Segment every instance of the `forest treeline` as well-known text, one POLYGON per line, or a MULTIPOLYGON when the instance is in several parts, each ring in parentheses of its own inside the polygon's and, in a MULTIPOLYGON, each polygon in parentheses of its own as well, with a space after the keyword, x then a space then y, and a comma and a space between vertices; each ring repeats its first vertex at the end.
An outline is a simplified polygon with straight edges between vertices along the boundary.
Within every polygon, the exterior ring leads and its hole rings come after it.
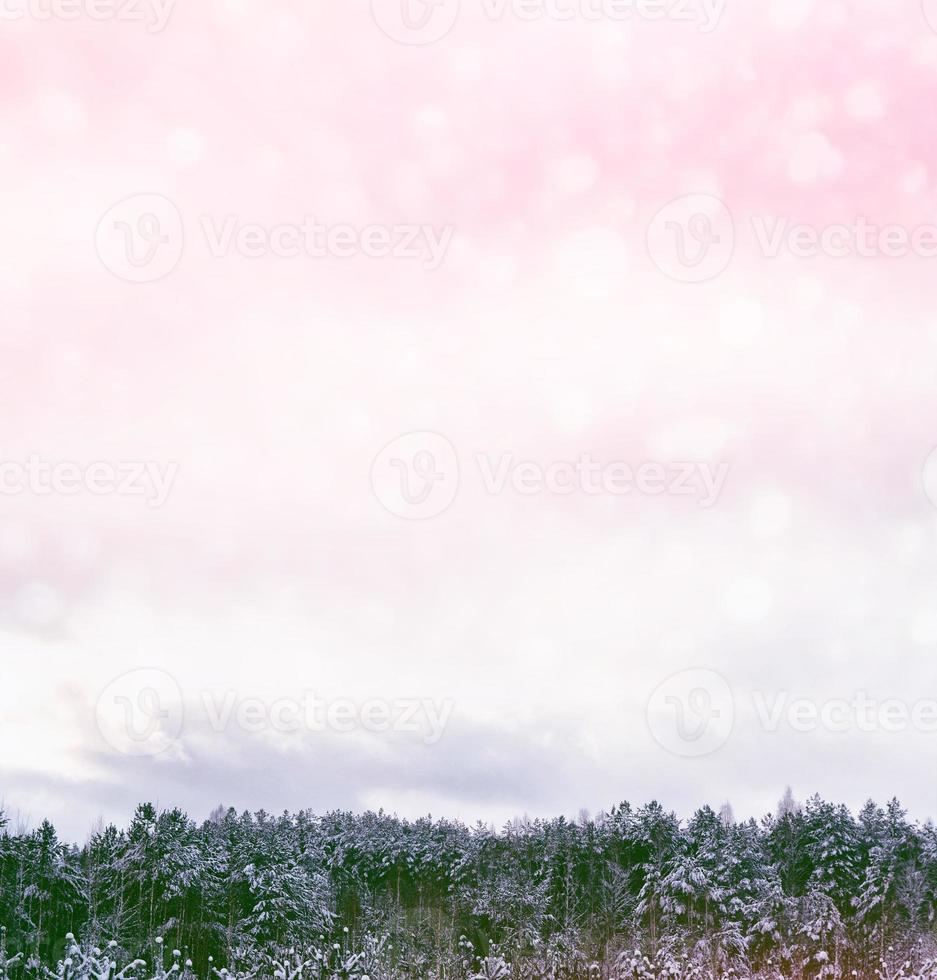
POLYGON ((81 848, 62 841, 49 821, 32 830, 13 827, 0 811, 0 978, 90 976, 95 955, 119 965, 140 957, 153 969, 205 977, 224 968, 246 976, 387 978, 736 976, 815 977, 937 976, 937 832, 932 824, 911 823, 896 800, 882 807, 870 802, 857 814, 816 797, 797 805, 788 793, 775 814, 758 821, 735 822, 729 809, 702 808, 685 822, 654 802, 636 809, 626 803, 594 818, 513 821, 501 830, 440 819, 404 820, 382 812, 272 815, 219 809, 200 824, 179 810, 140 805, 128 828, 100 827, 81 848))

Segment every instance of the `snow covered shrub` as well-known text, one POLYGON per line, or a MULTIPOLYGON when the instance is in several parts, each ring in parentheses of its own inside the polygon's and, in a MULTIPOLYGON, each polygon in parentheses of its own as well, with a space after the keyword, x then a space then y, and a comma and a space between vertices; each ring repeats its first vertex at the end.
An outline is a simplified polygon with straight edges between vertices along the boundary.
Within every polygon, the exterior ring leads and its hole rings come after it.
POLYGON ((509 980, 511 973, 510 968, 502 956, 487 956, 480 961, 479 966, 476 972, 472 974, 470 980, 509 980))
POLYGON ((550 980, 589 980, 599 965, 591 961, 584 948, 586 944, 578 931, 569 929, 552 936, 546 944, 543 956, 539 961, 542 966, 541 976, 550 978, 550 980))
POLYGON ((10 970, 13 966, 21 961, 23 955, 19 954, 11 957, 7 956, 6 935, 7 931, 5 926, 0 926, 0 980, 9 980, 11 975, 10 970))
POLYGON ((111 942, 103 951, 97 947, 83 948, 70 932, 66 937, 66 948, 64 958, 58 962, 54 969, 43 968, 43 975, 50 980, 135 980, 145 964, 143 960, 133 960, 120 969, 112 951, 116 950, 117 942, 111 942))

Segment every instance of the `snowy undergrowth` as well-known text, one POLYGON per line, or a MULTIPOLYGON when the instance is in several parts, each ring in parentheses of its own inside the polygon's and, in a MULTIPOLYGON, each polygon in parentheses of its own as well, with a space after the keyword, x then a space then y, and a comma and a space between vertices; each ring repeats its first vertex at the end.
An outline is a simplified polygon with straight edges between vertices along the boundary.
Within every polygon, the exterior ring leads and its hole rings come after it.
POLYGON ((891 949, 868 976, 852 970, 847 976, 831 967, 826 957, 794 969, 777 966, 754 972, 741 967, 714 971, 701 955, 665 953, 654 957, 639 950, 623 950, 606 963, 588 962, 579 955, 573 963, 530 958, 511 965, 503 956, 467 957, 460 962, 461 969, 442 974, 432 971, 420 977, 394 967, 387 956, 387 940, 369 937, 361 950, 352 954, 336 944, 324 948, 290 949, 275 953, 242 950, 229 967, 210 963, 206 973, 198 973, 180 950, 163 951, 161 938, 155 962, 124 958, 115 940, 103 947, 84 945, 68 933, 64 955, 54 964, 47 966, 34 957, 24 960, 21 954, 9 957, 4 944, 0 941, 0 980, 21 976, 33 980, 802 980, 809 975, 857 980, 937 980, 937 956, 915 963, 897 958, 891 949))

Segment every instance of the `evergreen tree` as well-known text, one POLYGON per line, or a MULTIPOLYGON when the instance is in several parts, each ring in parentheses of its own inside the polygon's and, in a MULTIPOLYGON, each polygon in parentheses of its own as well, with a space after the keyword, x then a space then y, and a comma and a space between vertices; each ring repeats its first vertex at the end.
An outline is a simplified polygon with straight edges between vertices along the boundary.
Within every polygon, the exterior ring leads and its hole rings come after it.
POLYGON ((62 843, 51 824, 14 829, 0 817, 0 980, 44 980, 48 977, 159 980, 289 977, 295 980, 457 980, 490 974, 525 980, 586 980, 664 977, 685 980, 738 977, 882 980, 937 980, 937 829, 911 823, 896 800, 882 807, 869 802, 855 819, 846 808, 813 797, 801 807, 789 792, 776 813, 757 824, 703 806, 685 824, 656 802, 635 810, 626 802, 595 819, 513 820, 498 833, 492 827, 426 818, 411 822, 382 812, 266 815, 217 810, 200 826, 179 810, 158 811, 149 803, 138 807, 127 830, 98 826, 81 849, 62 843))

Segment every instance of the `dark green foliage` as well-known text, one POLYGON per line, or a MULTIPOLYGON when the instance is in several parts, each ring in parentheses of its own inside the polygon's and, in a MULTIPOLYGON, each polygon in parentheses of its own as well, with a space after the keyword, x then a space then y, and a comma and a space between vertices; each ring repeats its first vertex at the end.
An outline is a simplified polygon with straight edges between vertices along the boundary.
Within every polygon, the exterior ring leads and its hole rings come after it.
POLYGON ((636 810, 626 803, 595 819, 514 820, 499 833, 492 828, 429 818, 411 822, 381 812, 280 815, 218 810, 200 827, 177 809, 158 812, 150 803, 139 806, 128 828, 100 827, 81 849, 62 843, 48 821, 32 832, 13 833, 0 812, 0 924, 7 926, 0 947, 6 973, 16 978, 32 964, 62 956, 67 932, 92 947, 114 943, 119 956, 158 962, 163 950, 178 950, 203 975, 211 963, 238 964, 261 951, 273 956, 318 947, 337 957, 365 955, 393 962, 403 975, 441 977, 488 969, 582 978, 615 968, 620 975, 663 963, 694 963, 708 975, 755 972, 803 977, 873 976, 881 958, 921 959, 937 947, 937 831, 910 823, 895 800, 883 808, 868 803, 859 816, 814 797, 801 808, 787 800, 774 817, 740 823, 705 806, 685 824, 655 802, 636 810))

